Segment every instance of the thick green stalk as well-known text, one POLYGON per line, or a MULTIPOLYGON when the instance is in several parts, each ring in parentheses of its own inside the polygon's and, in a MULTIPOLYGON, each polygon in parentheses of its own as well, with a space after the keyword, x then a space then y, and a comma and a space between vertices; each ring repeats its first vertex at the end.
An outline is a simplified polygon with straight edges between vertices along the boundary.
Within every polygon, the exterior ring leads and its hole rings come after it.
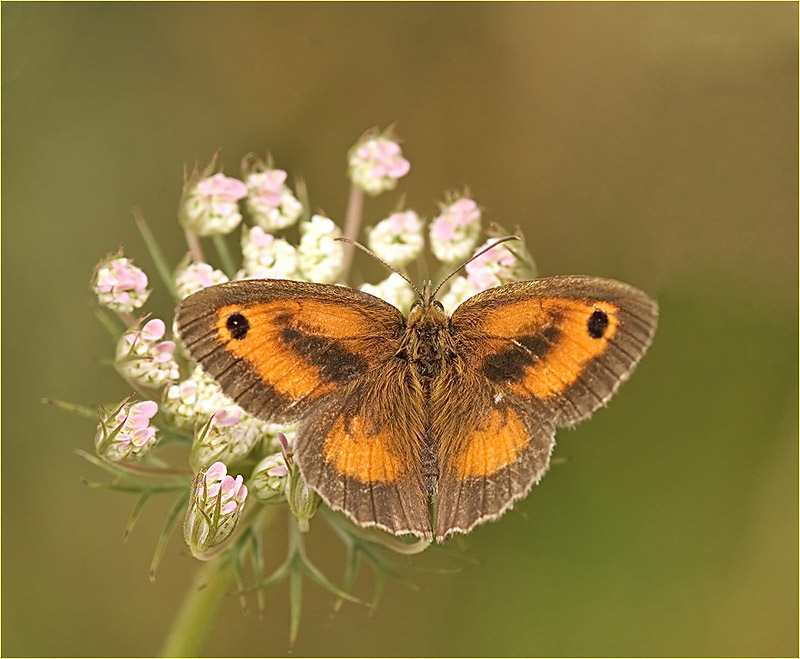
POLYGON ((234 576, 233 560, 226 554, 202 565, 187 593, 163 647, 161 657, 193 657, 202 655, 207 641, 214 628, 214 622, 227 593, 233 584, 234 576))

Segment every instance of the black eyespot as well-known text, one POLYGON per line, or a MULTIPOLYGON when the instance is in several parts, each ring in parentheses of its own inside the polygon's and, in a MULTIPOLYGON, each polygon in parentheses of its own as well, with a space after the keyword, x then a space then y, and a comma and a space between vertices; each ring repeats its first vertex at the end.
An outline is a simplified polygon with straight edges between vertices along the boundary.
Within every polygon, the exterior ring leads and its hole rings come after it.
POLYGON ((588 333, 593 338, 598 339, 603 337, 608 326, 609 322, 607 314, 603 310, 596 309, 589 318, 587 324, 588 333))
POLYGON ((437 300, 434 300, 433 302, 433 306, 442 311, 444 310, 443 304, 437 300))
POLYGON ((233 339, 241 340, 247 335, 249 328, 249 323, 246 317, 241 314, 235 313, 228 317, 226 322, 226 326, 230 333, 233 339))

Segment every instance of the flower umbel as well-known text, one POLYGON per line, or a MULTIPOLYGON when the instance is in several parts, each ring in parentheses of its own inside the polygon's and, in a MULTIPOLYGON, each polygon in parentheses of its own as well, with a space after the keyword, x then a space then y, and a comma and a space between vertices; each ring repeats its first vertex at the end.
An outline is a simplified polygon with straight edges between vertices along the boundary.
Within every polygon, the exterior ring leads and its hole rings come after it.
MULTIPOLYGON (((115 339, 114 368, 144 401, 125 400, 109 412, 102 409, 94 440, 97 456, 83 455, 114 476, 110 483, 92 485, 138 493, 140 498, 128 527, 129 531, 146 501, 155 493, 175 496, 150 569, 154 572, 172 530, 183 514, 184 539, 194 557, 205 561, 222 554, 219 565, 232 566, 240 593, 254 591, 262 609, 268 587, 285 578, 290 581, 290 640, 295 638, 299 624, 301 587, 306 576, 341 600, 357 601, 350 592, 363 561, 375 569, 379 586, 385 574, 397 574, 383 552, 410 554, 424 550, 428 541, 410 542, 373 529, 363 530, 328 508, 305 480, 292 453, 298 426, 271 424, 241 409, 201 367, 192 364, 186 349, 167 337, 167 328, 175 325, 163 311, 136 320, 131 313, 145 305, 150 295, 147 275, 120 251, 97 264, 91 286, 100 305, 117 313, 96 312, 115 339), (316 538, 316 525, 330 526, 347 551, 347 567, 342 587, 334 585, 308 559, 304 542, 316 538), (267 535, 269 521, 280 512, 290 518, 289 541, 285 560, 267 577, 262 543, 274 557, 274 540, 267 535), (245 584, 243 575, 252 575, 255 585, 245 584)), ((365 199, 393 189, 411 169, 390 129, 381 134, 371 130, 348 152, 348 174, 352 183, 344 219, 347 239, 362 240, 395 271, 373 285, 349 271, 352 251, 336 240, 344 231, 330 218, 318 213, 308 218, 311 206, 304 182, 295 177, 294 192, 288 187, 286 171, 250 155, 243 160, 241 180, 219 173, 216 160, 186 175, 177 217, 185 230, 189 254, 176 266, 167 262, 141 217, 139 223, 152 259, 173 298, 178 301, 203 289, 235 279, 286 279, 356 286, 407 313, 417 296, 407 280, 434 279, 434 286, 452 272, 454 264, 474 254, 481 239, 481 209, 467 193, 448 197, 427 229, 418 212, 404 209, 402 197, 389 215, 376 210, 371 229, 363 230, 365 199), (240 256, 233 237, 224 237, 241 225, 240 256), (427 230, 433 257, 424 249, 427 230)), ((503 244, 482 255, 443 285, 439 298, 448 312, 480 290, 517 279, 526 271, 519 263, 533 262, 520 242, 512 250, 503 244)), ((287 356, 279 370, 292 382, 306 378, 303 364, 287 356)), ((199 339, 210 352, 220 348, 215 336, 220 326, 209 326, 210 332, 199 339)), ((236 387, 225 389, 238 398, 253 382, 235 373, 236 387)), ((208 629, 196 627, 183 630, 184 638, 204 637, 208 629)), ((191 597, 204 598, 210 590, 193 592, 191 597)))

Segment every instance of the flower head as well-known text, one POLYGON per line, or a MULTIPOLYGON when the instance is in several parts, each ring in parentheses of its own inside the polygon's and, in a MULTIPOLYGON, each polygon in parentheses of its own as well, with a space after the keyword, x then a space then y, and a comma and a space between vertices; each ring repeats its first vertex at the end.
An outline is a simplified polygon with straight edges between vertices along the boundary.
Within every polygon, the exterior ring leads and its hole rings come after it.
POLYGON ((380 222, 369 231, 368 240, 369 247, 379 257, 392 266, 398 268, 404 266, 419 256, 424 246, 424 238, 423 233, 424 223, 413 210, 394 213, 380 222))
POLYGON ((137 328, 127 331, 118 342, 115 363, 119 371, 124 377, 145 387, 158 388, 171 381, 177 380, 179 376, 179 368, 173 357, 176 344, 172 341, 162 341, 166 330, 164 322, 159 319, 150 319, 141 329, 137 328))
POLYGON ((309 222, 301 222, 300 229, 302 235, 298 249, 298 264, 303 275, 310 281, 321 283, 335 283, 342 271, 344 260, 344 248, 342 243, 334 240, 341 235, 341 229, 330 219, 320 215, 314 215, 309 222))
POLYGON ((219 173, 196 181, 190 178, 185 187, 179 213, 179 217, 183 226, 198 235, 205 236, 228 233, 237 227, 242 218, 238 208, 238 201, 247 195, 247 186, 241 181, 219 173))
POLYGON ((225 547, 232 536, 241 515, 248 493, 241 474, 235 478, 227 474, 227 466, 222 462, 216 462, 204 472, 200 471, 193 480, 191 494, 192 498, 184 520, 184 537, 193 555, 200 560, 209 560, 225 547))
POLYGON ((162 405, 162 410, 175 426, 184 430, 191 430, 199 423, 205 423, 219 410, 233 404, 231 400, 223 394, 218 384, 212 379, 203 373, 201 368, 197 367, 189 378, 174 384, 166 388, 162 405))
POLYGON ((245 180, 248 192, 246 204, 251 218, 258 226, 267 231, 274 231, 283 229, 296 223, 304 208, 286 184, 287 173, 279 169, 266 169, 259 171, 254 171, 248 174, 245 180))
POLYGON ((398 273, 392 273, 387 278, 375 285, 367 283, 363 284, 360 290, 380 298, 396 307, 404 313, 407 313, 417 296, 405 280, 398 273))
POLYGON ((100 304, 119 313, 129 313, 144 305, 151 291, 147 289, 148 279, 145 273, 139 268, 133 265, 131 260, 120 255, 108 257, 99 263, 95 270, 95 275, 92 283, 94 291, 100 304))
POLYGON ((430 223, 430 230, 431 248, 435 256, 442 262, 449 263, 466 259, 472 253, 479 236, 481 213, 480 209, 475 201, 467 197, 463 197, 442 208, 442 212, 430 223))
POLYGON ((191 468, 198 470, 204 466, 220 460, 233 465, 249 454, 260 440, 270 433, 265 423, 247 414, 237 405, 230 405, 217 410, 199 430, 195 438, 191 451, 189 460, 191 468))
POLYGON ((132 404, 125 402, 110 413, 101 412, 95 440, 96 451, 99 456, 111 462, 119 462, 139 459, 144 456, 157 441, 156 428, 150 425, 150 421, 158 411, 158 405, 152 401, 145 401, 132 404))
POLYGON ((204 288, 229 281, 228 277, 221 271, 204 262, 196 263, 188 262, 190 263, 180 266, 177 271, 174 278, 175 284, 175 290, 179 298, 182 299, 204 288))
POLYGON ((410 162, 404 158, 399 144, 394 140, 386 136, 377 136, 369 133, 350 150, 348 157, 348 174, 352 182, 371 196, 375 196, 385 191, 393 189, 397 184, 397 180, 407 174, 410 169, 410 162))
MULTIPOLYGON (((507 244, 501 244, 485 252, 468 263, 465 268, 470 281, 479 292, 517 279, 517 258, 507 244)), ((477 253, 488 247, 497 240, 491 238, 474 251, 477 253)))
POLYGON ((266 232, 259 225, 251 228, 244 228, 242 234, 243 269, 237 275, 237 279, 260 278, 283 279, 297 279, 298 258, 296 249, 285 240, 266 232))

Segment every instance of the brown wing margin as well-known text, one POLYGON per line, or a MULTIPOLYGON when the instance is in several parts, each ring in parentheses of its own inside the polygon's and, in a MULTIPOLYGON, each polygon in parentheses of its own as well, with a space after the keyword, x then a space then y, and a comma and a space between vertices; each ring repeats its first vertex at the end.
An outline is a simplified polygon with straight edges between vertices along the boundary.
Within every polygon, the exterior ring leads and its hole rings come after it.
POLYGON ((224 392, 250 413, 269 421, 281 421, 299 418, 324 395, 362 376, 395 353, 406 322, 397 309, 373 296, 344 287, 279 280, 245 280, 206 288, 186 298, 178 307, 176 316, 180 337, 190 354, 221 386, 224 392))

